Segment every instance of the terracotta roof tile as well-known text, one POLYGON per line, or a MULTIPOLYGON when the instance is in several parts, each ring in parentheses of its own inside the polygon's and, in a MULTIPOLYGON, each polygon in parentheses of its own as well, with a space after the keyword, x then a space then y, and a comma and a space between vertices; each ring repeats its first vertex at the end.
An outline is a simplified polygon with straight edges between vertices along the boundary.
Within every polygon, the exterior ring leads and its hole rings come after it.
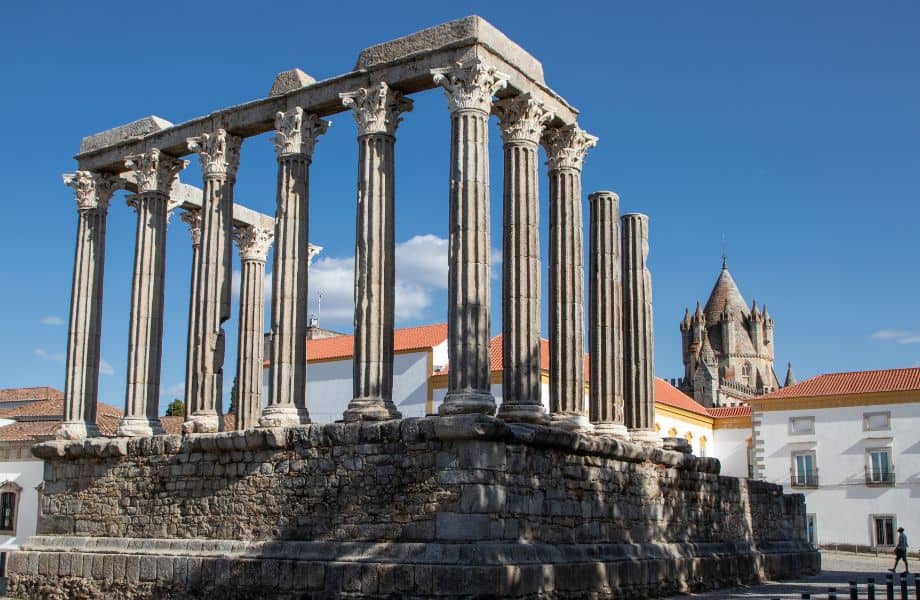
POLYGON ((790 387, 780 389, 755 400, 763 400, 860 394, 905 391, 920 391, 920 367, 882 370, 850 372, 818 375, 790 387))
POLYGON ((655 377, 655 402, 689 411, 698 414, 706 416, 710 416, 706 408, 663 379, 655 377))
POLYGON ((738 406, 736 407, 723 407, 709 408, 708 413, 713 417, 718 418, 751 416, 751 406, 738 406))
MULTIPOLYGON (((17 421, 0 427, 0 441, 40 441, 53 438, 61 422, 63 415, 63 399, 55 399, 41 402, 34 402, 0 413, 0 418, 11 418, 17 421)), ((114 436, 122 416, 122 412, 116 407, 100 402, 97 406, 97 424, 102 434, 108 436, 114 436)))
MULTIPOLYGON (((436 324, 394 330, 394 352, 404 352, 431 348, 440 344, 447 339, 447 323, 436 324)), ((308 361, 317 360, 344 359, 351 358, 353 354, 354 335, 337 335, 331 337, 308 340, 307 345, 307 351, 308 361)), ((271 361, 265 360, 265 366, 269 365, 271 361)))
POLYGON ((50 386, 37 386, 39 387, 16 388, 4 389, 0 390, 0 402, 16 402, 40 400, 55 399, 63 399, 64 393, 50 386))

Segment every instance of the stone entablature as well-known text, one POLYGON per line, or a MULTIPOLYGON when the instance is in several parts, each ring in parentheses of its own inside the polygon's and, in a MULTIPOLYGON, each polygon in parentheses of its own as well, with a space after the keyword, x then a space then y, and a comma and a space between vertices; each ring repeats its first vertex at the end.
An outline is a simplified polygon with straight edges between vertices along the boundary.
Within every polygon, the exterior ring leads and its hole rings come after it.
POLYGON ((44 582, 66 587, 74 576, 91 589, 117 590, 126 597, 151 597, 169 587, 218 592, 223 584, 281 586, 266 574, 305 562, 313 576, 297 575, 287 585, 291 591, 348 591, 353 584, 369 595, 385 595, 389 568, 405 569, 405 593, 456 595, 449 578, 482 574, 486 580, 469 584, 480 593, 496 593, 514 580, 528 594, 544 593, 562 585, 583 591, 613 590, 628 596, 787 575, 818 567, 818 555, 803 541, 805 512, 802 495, 782 495, 780 486, 719 476, 719 461, 598 436, 588 436, 537 425, 513 424, 481 415, 276 428, 211 434, 43 443, 34 451, 48 462, 37 537, 10 564, 11 590, 22 594, 44 582), (634 569, 677 569, 681 576, 637 578, 634 569), (505 569, 528 573, 536 567, 550 578, 505 579, 505 569), (681 560, 700 561, 708 566, 694 577, 678 566, 681 560), (736 569, 725 573, 711 554, 731 555, 736 569), (346 583, 332 573, 361 572, 364 583, 346 583), (595 575, 580 581, 572 569, 586 569, 595 575), (252 570, 255 575, 250 582, 237 577, 252 570))

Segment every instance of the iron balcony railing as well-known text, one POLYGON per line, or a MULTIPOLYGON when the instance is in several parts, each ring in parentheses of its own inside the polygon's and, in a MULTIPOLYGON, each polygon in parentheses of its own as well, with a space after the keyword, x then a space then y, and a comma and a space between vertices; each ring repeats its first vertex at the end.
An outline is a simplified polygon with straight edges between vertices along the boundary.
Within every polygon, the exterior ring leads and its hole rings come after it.
POLYGON ((865 469, 865 481, 867 486, 890 486, 895 484, 895 477, 894 468, 890 467, 886 470, 874 469, 868 466, 865 469))
POLYGON ((800 471, 796 469, 791 469, 791 483, 792 487, 818 488, 818 469, 816 468, 811 471, 800 471))

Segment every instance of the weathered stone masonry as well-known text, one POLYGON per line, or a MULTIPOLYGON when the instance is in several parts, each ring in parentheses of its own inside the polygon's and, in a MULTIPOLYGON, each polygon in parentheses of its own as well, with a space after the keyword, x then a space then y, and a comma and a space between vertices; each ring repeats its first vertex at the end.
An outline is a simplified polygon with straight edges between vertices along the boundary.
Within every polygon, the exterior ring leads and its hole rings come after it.
POLYGON ((13 557, 10 590, 22 595, 53 579, 65 591, 71 586, 126 597, 156 597, 172 590, 234 598, 298 591, 331 593, 340 590, 378 596, 399 590, 416 595, 496 594, 527 596, 554 590, 575 596, 589 589, 601 595, 654 593, 725 584, 817 568, 817 557, 804 540, 804 503, 801 496, 783 496, 779 486, 718 476, 719 461, 535 425, 510 425, 488 416, 466 416, 279 428, 202 435, 44 443, 35 451, 48 461, 37 537, 13 557), (718 554, 733 555, 733 561, 717 561, 718 554))

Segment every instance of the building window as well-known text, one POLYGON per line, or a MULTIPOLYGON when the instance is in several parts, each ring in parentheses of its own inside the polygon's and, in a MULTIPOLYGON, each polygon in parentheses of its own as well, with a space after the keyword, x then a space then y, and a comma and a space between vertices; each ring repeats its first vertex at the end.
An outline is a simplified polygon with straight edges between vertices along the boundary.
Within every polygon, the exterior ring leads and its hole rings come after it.
POLYGON ((745 362, 742 368, 742 382, 746 385, 750 385, 751 375, 751 369, 752 371, 751 363, 745 362))
POLYGON ((812 545, 816 545, 816 514, 806 514, 806 520, 807 536, 808 542, 812 545))
POLYGON ((789 422, 790 434, 796 435, 809 434, 815 434, 814 423, 814 416, 806 416, 804 417, 790 417, 789 422))
POLYGON ((890 430, 890 412, 880 412, 876 413, 865 413, 863 416, 863 429, 866 431, 885 431, 890 430))
POLYGON ((876 448, 867 450, 866 479, 866 485, 893 485, 895 481, 894 474, 894 470, 891 459, 891 452, 890 448, 876 448))
POLYGON ((701 436, 700 441, 700 457, 707 457, 707 443, 708 441, 706 436, 701 436))
POLYGON ((888 515, 876 515, 872 517, 874 541, 874 545, 879 546, 893 546, 895 542, 895 520, 894 516, 888 515))
POLYGON ((818 487, 818 475, 816 465, 815 454, 812 452, 804 452, 800 453, 793 453, 792 458, 793 462, 791 474, 791 483, 793 487, 818 487))

